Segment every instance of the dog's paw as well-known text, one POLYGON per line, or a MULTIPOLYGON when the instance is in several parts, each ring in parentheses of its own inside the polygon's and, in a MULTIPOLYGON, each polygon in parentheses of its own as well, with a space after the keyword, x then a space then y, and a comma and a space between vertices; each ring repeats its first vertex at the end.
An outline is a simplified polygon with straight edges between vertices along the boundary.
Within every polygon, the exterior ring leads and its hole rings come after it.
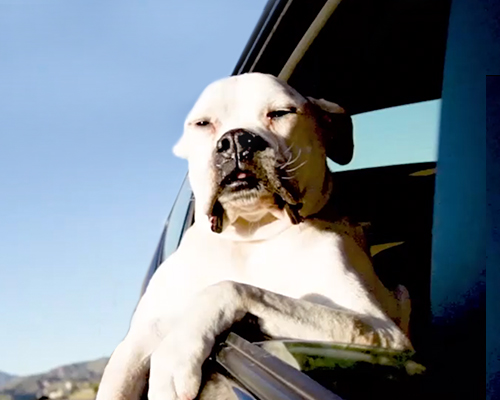
POLYGON ((197 395, 200 387, 202 375, 202 365, 205 359, 209 356, 213 343, 209 343, 200 335, 195 335, 191 332, 187 332, 177 329, 164 339, 158 349, 151 356, 148 400, 193 400, 197 395))
POLYGON ((240 286, 233 282, 225 281, 208 287, 198 293, 186 309, 184 317, 177 321, 176 326, 167 335, 151 356, 149 388, 149 400, 185 400, 194 399, 198 393, 201 382, 201 372, 203 364, 210 354, 217 336, 243 317, 245 313, 241 305, 239 292, 240 286))

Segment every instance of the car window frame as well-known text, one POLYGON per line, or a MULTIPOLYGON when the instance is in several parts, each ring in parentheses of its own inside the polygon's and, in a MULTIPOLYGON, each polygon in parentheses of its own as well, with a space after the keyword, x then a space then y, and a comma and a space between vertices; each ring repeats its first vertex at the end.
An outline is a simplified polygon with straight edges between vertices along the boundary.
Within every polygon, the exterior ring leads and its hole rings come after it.
POLYGON ((188 174, 186 174, 179 190, 168 217, 162 229, 160 237, 141 287, 140 296, 144 294, 151 279, 155 272, 160 266, 178 247, 186 231, 192 224, 194 220, 194 197, 190 186, 188 174), (182 224, 176 231, 172 231, 172 219, 175 215, 177 211, 177 207, 184 207, 185 207, 184 211, 180 209, 180 216, 183 220, 182 224), (172 247, 167 249, 165 248, 169 235, 178 235, 177 240, 174 240, 172 247), (187 206, 180 202, 186 194, 186 190, 189 190, 189 199, 187 206))

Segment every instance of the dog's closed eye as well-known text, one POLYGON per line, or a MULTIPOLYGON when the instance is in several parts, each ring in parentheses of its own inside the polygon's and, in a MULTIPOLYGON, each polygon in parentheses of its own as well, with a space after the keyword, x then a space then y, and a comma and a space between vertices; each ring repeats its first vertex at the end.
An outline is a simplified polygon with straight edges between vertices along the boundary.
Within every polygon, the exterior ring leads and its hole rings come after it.
POLYGON ((297 113, 297 109, 294 107, 289 107, 291 108, 281 109, 280 109, 268 112, 266 116, 270 119, 276 119, 284 116, 288 114, 295 114, 297 113))
POLYGON ((203 119, 205 120, 200 120, 195 122, 195 125, 201 127, 205 127, 209 125, 210 125, 210 121, 203 119))

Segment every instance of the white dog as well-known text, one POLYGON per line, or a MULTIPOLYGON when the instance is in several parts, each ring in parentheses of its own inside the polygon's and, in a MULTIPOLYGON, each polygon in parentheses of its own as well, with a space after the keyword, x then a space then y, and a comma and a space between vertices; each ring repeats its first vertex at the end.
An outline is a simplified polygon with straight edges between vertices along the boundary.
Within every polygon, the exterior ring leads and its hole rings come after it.
POLYGON ((174 149, 175 154, 188 160, 190 181, 195 197, 195 223, 186 233, 177 251, 166 260, 154 275, 134 314, 129 332, 113 354, 104 373, 97 400, 137 400, 146 383, 149 371, 149 400, 195 399, 200 387, 202 365, 211 352, 216 337, 248 313, 258 318, 260 330, 269 336, 374 345, 399 349, 412 348, 406 334, 409 315, 409 297, 402 286, 397 295, 387 290, 375 275, 370 260, 356 231, 327 211, 326 205, 332 190, 332 177, 326 165, 326 155, 340 163, 347 163, 352 157, 352 125, 341 107, 326 101, 305 98, 285 83, 269 75, 253 73, 227 78, 213 83, 203 92, 186 120, 184 134, 174 149))

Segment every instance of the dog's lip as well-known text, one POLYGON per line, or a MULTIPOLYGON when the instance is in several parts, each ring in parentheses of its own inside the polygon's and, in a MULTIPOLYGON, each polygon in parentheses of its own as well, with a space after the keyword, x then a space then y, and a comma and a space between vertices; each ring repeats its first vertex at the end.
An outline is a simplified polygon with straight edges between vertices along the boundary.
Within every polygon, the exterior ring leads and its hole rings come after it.
POLYGON ((255 174, 249 171, 235 170, 226 176, 221 183, 223 187, 228 187, 226 186, 233 187, 240 186, 246 184, 254 183, 258 180, 255 174))

